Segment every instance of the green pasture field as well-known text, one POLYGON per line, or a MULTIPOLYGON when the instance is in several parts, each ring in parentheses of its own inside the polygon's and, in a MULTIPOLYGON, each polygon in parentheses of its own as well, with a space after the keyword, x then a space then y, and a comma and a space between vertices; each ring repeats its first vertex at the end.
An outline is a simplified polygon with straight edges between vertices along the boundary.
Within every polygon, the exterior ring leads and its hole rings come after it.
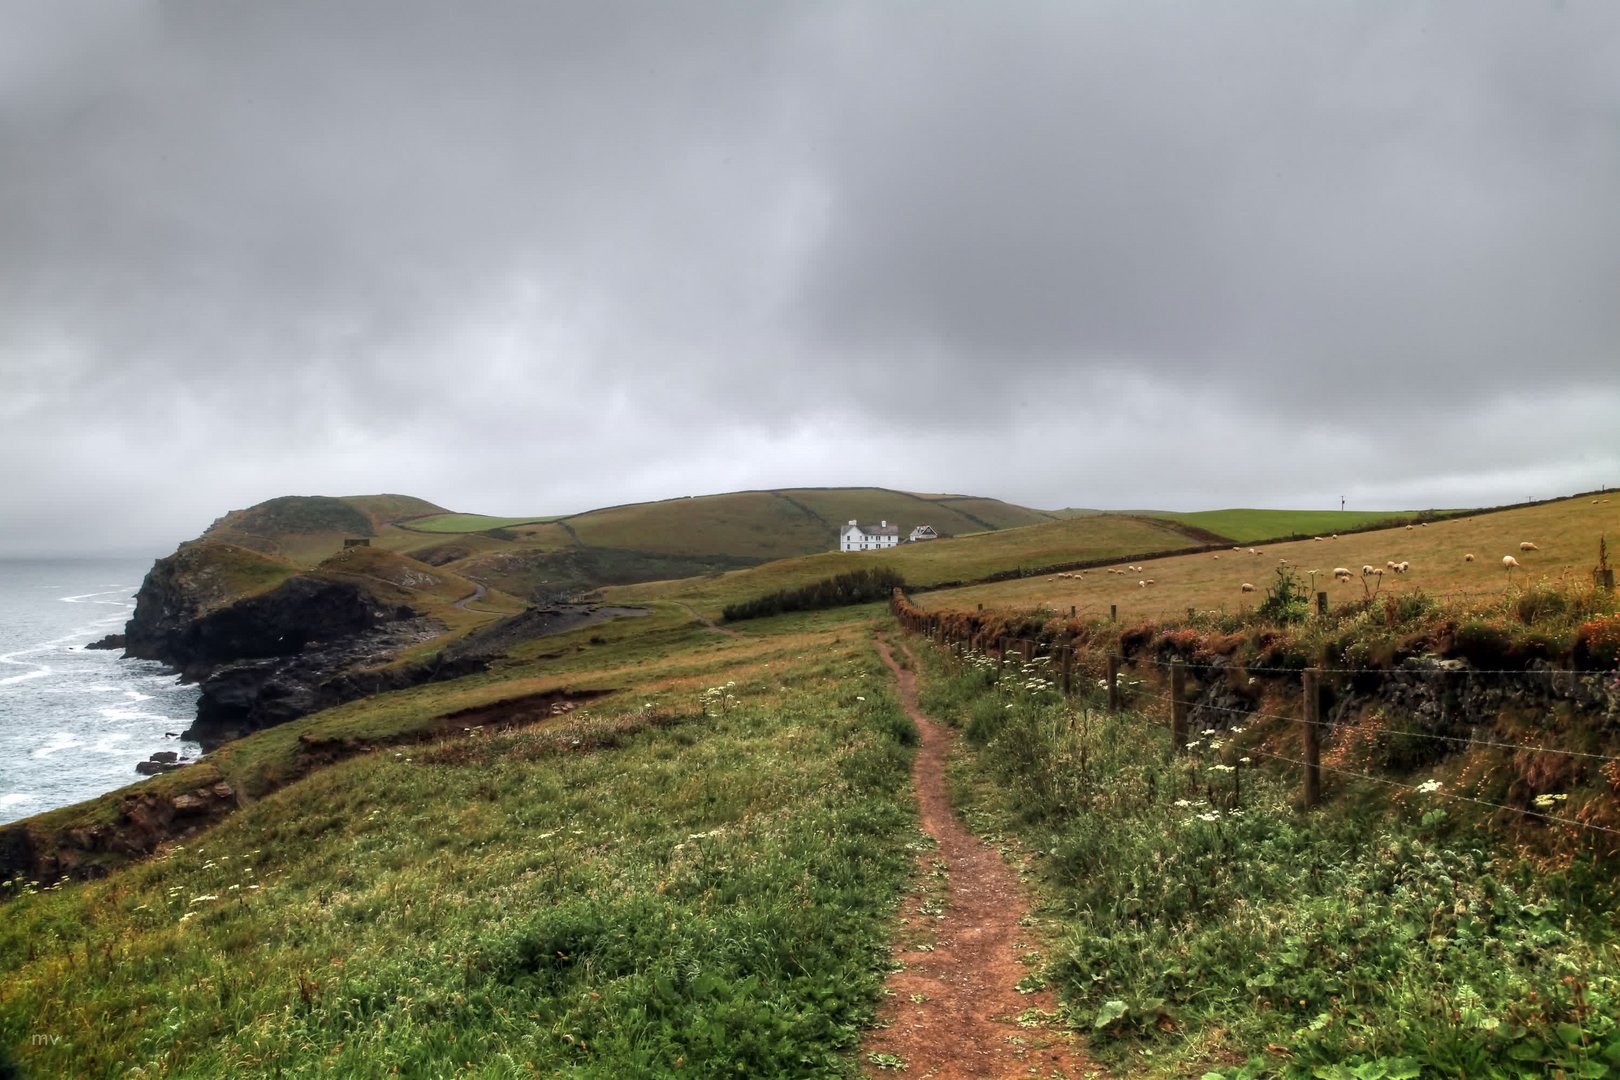
POLYGON ((282 1074, 471 1076, 855 1075, 854 1047, 878 1000, 894 909, 917 843, 907 779, 912 730, 869 643, 871 609, 771 622, 770 637, 725 638, 672 613, 548 641, 548 652, 496 673, 356 703, 233 743, 202 768, 267 774, 289 759, 299 735, 361 737, 382 747, 257 794, 243 776, 245 807, 205 833, 98 881, 55 886, 14 883, 0 925, 0 1039, 24 1075, 227 1077, 282 1074), (417 744, 411 730, 459 708, 545 687, 619 689, 560 718, 417 744))
POLYGON ((930 586, 945 582, 977 579, 995 573, 1088 560, 1124 557, 1127 553, 1185 548, 1192 541, 1172 526, 1138 516, 1094 515, 957 538, 902 545, 890 550, 851 553, 831 552, 785 560, 707 578, 626 586, 604 591, 615 602, 634 602, 640 598, 669 598, 688 603, 714 617, 728 604, 813 582, 855 569, 886 566, 896 570, 913 586, 930 586))
MULTIPOLYGON (((1212 533, 1233 543, 1250 544, 1282 537, 1328 535, 1385 523, 1392 524, 1418 520, 1420 512, 1247 509, 1225 509, 1193 512, 1144 511, 1147 515, 1186 524, 1212 533)), ((1437 513, 1450 514, 1456 511, 1442 511, 1437 513)))
POLYGON ((1021 610, 1042 607, 1066 613, 1072 605, 1081 615, 1107 614, 1113 606, 1122 620, 1184 613, 1189 609, 1239 612, 1256 605, 1275 579, 1280 560, 1286 560, 1311 591, 1327 591, 1331 605, 1372 595, 1398 596, 1419 592, 1441 597, 1494 596, 1532 582, 1590 582, 1600 539, 1608 536, 1612 561, 1615 541, 1620 538, 1620 496, 1582 496, 1544 504, 1337 537, 1264 545, 1255 556, 1248 547, 1152 560, 1121 559, 1117 566, 1142 565, 1142 571, 1113 575, 1104 570, 1087 571, 1083 578, 1045 576, 921 594, 916 602, 932 609, 1004 608, 1021 610), (1409 572, 1398 576, 1386 568, 1389 561, 1411 563, 1409 572), (1365 580, 1359 572, 1367 564, 1385 571, 1382 577, 1365 580), (1335 582, 1332 570, 1341 567, 1354 571, 1350 582, 1335 582), (1509 575, 1500 560, 1513 555, 1521 568, 1509 575), (1521 541, 1535 542, 1538 551, 1521 552, 1521 541), (1253 593, 1242 592, 1244 582, 1256 586, 1253 593))
POLYGON ((448 513, 412 519, 398 523, 399 527, 419 532, 459 534, 485 531, 497 528, 512 528, 525 525, 542 524, 557 521, 557 516, 505 517, 463 513, 448 513))

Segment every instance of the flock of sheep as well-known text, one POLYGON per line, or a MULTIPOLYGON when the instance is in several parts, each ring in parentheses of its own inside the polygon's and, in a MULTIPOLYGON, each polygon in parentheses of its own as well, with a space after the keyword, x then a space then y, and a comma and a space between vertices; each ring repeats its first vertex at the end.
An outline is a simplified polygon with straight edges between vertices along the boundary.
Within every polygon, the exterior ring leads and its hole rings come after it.
MULTIPOLYGON (((1367 564, 1360 567, 1360 578, 1381 578, 1386 571, 1399 575, 1406 575, 1412 568, 1410 561, 1388 560, 1383 568, 1367 564)), ((1332 572, 1335 582, 1349 582, 1356 579, 1357 574, 1348 567, 1335 567, 1332 572)), ((1123 568, 1107 567, 1107 573, 1114 575, 1144 572, 1144 566, 1129 565, 1123 568)), ((1512 555, 1503 555, 1501 563, 1508 574, 1521 567, 1517 558, 1512 555)), ((1074 580, 1085 580, 1085 573, 1076 571, 1058 573, 1055 577, 1074 580)), ((1521 553, 1541 550, 1533 541, 1522 541, 1518 547, 1521 553)), ((1144 589, 1154 586, 1156 581, 1151 578, 1138 579, 1138 587, 1144 589)), ((1253 583, 1243 582, 1240 586, 1241 593, 1253 593, 1257 589, 1253 583)), ((1328 538, 1314 536, 1312 542, 1322 542, 1326 539, 1338 540, 1337 533, 1328 538)), ((1465 553, 1462 560, 1469 563, 1476 561, 1474 553, 1465 553)), ((1263 550, 1251 547, 1247 549, 1251 556, 1263 555, 1263 550)), ((1245 550, 1240 546, 1235 546, 1230 550, 1238 552, 1245 550)), ((1406 526, 1407 531, 1426 525, 1406 526)), ((1214 554, 1211 559, 1219 560, 1222 556, 1214 554)), ((1280 563, 1286 565, 1288 560, 1282 559, 1280 563)))

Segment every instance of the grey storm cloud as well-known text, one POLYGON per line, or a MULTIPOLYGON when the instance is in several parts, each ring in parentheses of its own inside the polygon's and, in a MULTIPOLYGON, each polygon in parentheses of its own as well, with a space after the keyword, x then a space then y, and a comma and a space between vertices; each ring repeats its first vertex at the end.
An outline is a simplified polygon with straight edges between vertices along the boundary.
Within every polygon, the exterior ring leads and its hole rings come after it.
POLYGON ((822 3, 0 1, 0 450, 8 464, 0 553, 62 545, 160 547, 195 533, 221 511, 282 493, 402 490, 470 511, 547 512, 748 486, 856 483, 974 491, 1038 505, 1326 505, 1348 492, 1364 506, 1483 504, 1612 483, 1620 476, 1620 7, 1605 3, 822 3), (120 527, 88 536, 76 524, 89 504, 120 527))

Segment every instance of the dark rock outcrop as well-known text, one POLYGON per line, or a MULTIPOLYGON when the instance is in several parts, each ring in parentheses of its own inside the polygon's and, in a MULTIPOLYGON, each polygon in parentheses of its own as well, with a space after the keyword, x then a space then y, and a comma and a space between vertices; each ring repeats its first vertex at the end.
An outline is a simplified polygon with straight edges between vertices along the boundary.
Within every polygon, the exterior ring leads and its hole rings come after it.
POLYGON ((95 650, 113 650, 126 648, 126 636, 122 634, 108 634, 102 638, 85 646, 86 649, 95 650))
POLYGON ((380 605, 356 584, 298 575, 267 591, 203 613, 183 588, 176 591, 155 567, 137 595, 137 608, 126 629, 126 656, 170 663, 191 678, 200 677, 216 666, 232 661, 296 655, 312 642, 353 637, 388 622, 415 615, 410 609, 380 605))
POLYGON ((479 656, 449 660, 439 657, 414 663, 376 667, 378 661, 405 647, 426 642, 443 630, 436 622, 412 618, 357 635, 310 646, 297 655, 246 660, 218 667, 202 681, 196 721, 181 735, 211 749, 227 740, 369 695, 482 671, 487 667, 487 658, 479 656))

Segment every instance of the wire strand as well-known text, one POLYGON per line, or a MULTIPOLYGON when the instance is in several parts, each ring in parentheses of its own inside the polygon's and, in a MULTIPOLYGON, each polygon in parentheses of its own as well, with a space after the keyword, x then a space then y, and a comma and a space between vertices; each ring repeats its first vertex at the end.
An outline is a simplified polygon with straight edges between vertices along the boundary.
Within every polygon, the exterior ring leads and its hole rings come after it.
MULTIPOLYGON (((1382 733, 1432 739, 1468 745, 1522 751, 1528 751, 1601 761, 1606 763, 1618 760, 1615 756, 1549 747, 1504 742, 1385 727, 1381 727, 1376 730, 1382 733)), ((1353 728, 1359 725, 1336 725, 1327 721, 1312 721, 1299 717, 1289 717, 1276 714, 1253 712, 1214 705, 1189 703, 1191 709, 1216 711, 1256 719, 1270 719, 1290 723, 1303 723, 1327 729, 1344 728, 1353 728)))
MULTIPOLYGON (((1598 825, 1573 819, 1505 805, 1438 788, 1428 792, 1406 784, 1332 766, 1317 764, 1320 770, 1391 787, 1416 794, 1435 794, 1525 816, 1620 836, 1620 829, 1598 825)), ((1299 759, 1259 749, 1248 749, 1246 752, 1303 766, 1308 764, 1299 759)))

